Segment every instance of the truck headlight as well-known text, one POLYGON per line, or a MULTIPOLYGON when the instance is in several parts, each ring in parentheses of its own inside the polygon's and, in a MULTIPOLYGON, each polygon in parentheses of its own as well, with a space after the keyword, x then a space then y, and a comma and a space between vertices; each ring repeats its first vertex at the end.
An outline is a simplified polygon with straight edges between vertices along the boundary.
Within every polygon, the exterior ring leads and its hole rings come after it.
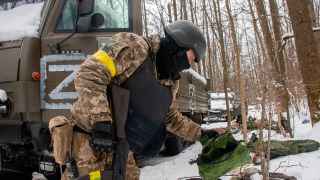
POLYGON ((3 102, 7 101, 8 98, 7 95, 6 91, 5 91, 1 89, 0 90, 0 103, 3 102))
POLYGON ((7 106, 5 105, 0 105, 0 114, 7 114, 8 110, 7 111, 7 106))
POLYGON ((1 89, 0 90, 0 114, 2 117, 6 117, 10 114, 12 105, 7 95, 6 91, 5 91, 1 89))

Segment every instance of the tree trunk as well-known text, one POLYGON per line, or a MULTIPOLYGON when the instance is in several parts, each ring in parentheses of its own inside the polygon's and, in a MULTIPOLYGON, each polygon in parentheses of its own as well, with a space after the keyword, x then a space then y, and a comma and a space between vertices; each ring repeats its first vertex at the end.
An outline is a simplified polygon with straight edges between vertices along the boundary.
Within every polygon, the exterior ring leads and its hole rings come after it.
MULTIPOLYGON (((279 116, 279 117, 283 116, 281 114, 286 112, 287 111, 288 101, 288 96, 285 85, 285 79, 284 77, 285 73, 284 63, 283 59, 282 52, 277 52, 279 51, 277 48, 278 43, 274 43, 271 34, 268 23, 266 11, 265 6, 263 1, 259 0, 254 0, 258 15, 261 27, 264 37, 264 41, 267 53, 267 57, 268 61, 272 65, 271 69, 273 82, 272 84, 275 91, 274 95, 275 94, 277 95, 276 100, 277 110, 280 115, 279 116), (276 48, 275 49, 274 44, 276 44, 276 48), (280 57, 282 60, 278 61, 280 57)), ((280 28, 277 22, 276 21, 278 20, 273 20, 273 25, 276 25, 276 28, 279 28, 274 30, 276 34, 274 35, 280 36, 280 28)), ((276 10, 271 8, 271 13, 273 13, 273 15, 277 14, 276 10)), ((271 5, 274 9, 275 4, 270 1, 270 7, 271 5)), ((276 17, 271 18, 275 19, 276 17)), ((279 38, 281 37, 277 37, 275 38, 279 38)))
POLYGON ((222 58, 223 72, 224 90, 226 102, 227 116, 228 125, 228 129, 231 130, 231 117, 229 104, 228 89, 229 79, 228 74, 228 70, 226 56, 225 48, 223 31, 222 26, 221 16, 220 7, 219 1, 215 2, 216 1, 212 1, 213 3, 216 21, 217 25, 219 40, 221 55, 222 58))
POLYGON ((273 46, 273 42, 271 34, 268 23, 265 6, 264 7, 264 2, 260 0, 254 0, 254 1, 257 11, 258 16, 264 39, 264 43, 266 48, 266 54, 268 61, 272 64, 273 68, 272 67, 273 74, 277 74, 275 72, 278 68, 275 56, 275 51, 273 46))
MULTIPOLYGON (((206 10, 206 6, 205 1, 207 0, 203 0, 202 3, 202 13, 203 15, 202 20, 203 18, 202 25, 202 29, 203 31, 201 32, 205 33, 206 23, 205 14, 206 10)), ((203 75, 206 79, 208 77, 207 74, 208 70, 207 69, 206 62, 206 58, 204 58, 201 62, 203 71, 203 75)))
MULTIPOLYGON (((189 4, 191 15, 190 14, 192 23, 196 24, 195 23, 194 18, 194 13, 192 0, 189 0, 189 4)), ((190 66, 192 66, 192 69, 199 73, 198 64, 194 63, 190 66)))
POLYGON ((293 136, 289 119, 288 110, 289 96, 288 89, 286 81, 286 71, 284 59, 284 55, 281 48, 282 44, 281 45, 282 40, 281 35, 281 27, 279 17, 278 6, 275 0, 269 0, 269 4, 271 13, 273 30, 275 41, 275 47, 276 53, 275 55, 277 60, 278 68, 276 73, 280 82, 277 83, 279 83, 279 87, 277 89, 276 93, 278 97, 278 105, 277 103, 278 117, 280 117, 281 118, 277 120, 279 121, 284 120, 287 125, 288 129, 286 129, 290 134, 292 138, 293 136), (284 115, 282 114, 286 114, 286 118, 284 115))
POLYGON ((187 9, 186 0, 181 0, 181 4, 183 15, 183 19, 186 20, 188 19, 187 9))
POLYGON ((171 4, 170 1, 167 5, 168 15, 169 19, 169 23, 172 23, 172 13, 171 8, 171 4))
POLYGON ((191 20, 194 24, 195 21, 194 18, 194 12, 192 0, 189 0, 190 11, 191 15, 191 20))
MULTIPOLYGON (((209 32, 208 17, 208 16, 203 17, 205 18, 206 32, 207 49, 207 55, 208 55, 206 59, 207 59, 208 65, 208 75, 207 80, 208 78, 210 82, 212 78, 212 55, 211 46, 209 32)), ((210 89, 212 88, 210 87, 209 87, 210 89)))
POLYGON ((259 130, 259 142, 258 147, 260 155, 261 161, 261 167, 263 178, 263 180, 269 180, 267 165, 266 158, 266 147, 263 138, 263 130, 265 126, 265 122, 267 117, 266 116, 266 100, 267 88, 265 85, 263 88, 262 102, 261 105, 262 109, 261 122, 259 130))
POLYGON ((144 14, 144 23, 145 33, 147 37, 148 35, 147 20, 147 16, 146 5, 146 0, 143 0, 143 4, 144 14))
MULTIPOLYGON (((197 0, 194 1, 194 5, 192 2, 192 0, 190 0, 190 9, 192 5, 192 8, 193 6, 192 11, 194 15, 194 24, 198 26, 199 25, 198 20, 197 14, 196 12, 198 11, 197 6, 197 0)), ((202 74, 201 66, 201 62, 196 64, 195 63, 195 68, 196 68, 198 73, 201 74, 202 74)))
POLYGON ((182 1, 184 0, 180 0, 180 20, 183 20, 183 2, 182 1))
POLYGON ((233 50, 235 54, 236 62, 236 70, 239 92, 240 90, 241 113, 242 121, 242 130, 245 143, 246 142, 248 142, 247 137, 247 116, 245 108, 245 104, 244 87, 243 80, 241 76, 241 70, 240 53, 240 49, 237 41, 237 37, 234 22, 234 20, 231 13, 230 3, 229 0, 225 0, 225 2, 229 19, 230 26, 232 37, 233 46, 233 50))
POLYGON ((250 0, 248 0, 249 7, 250 13, 252 20, 252 22, 255 34, 255 40, 257 47, 258 62, 256 63, 258 66, 258 70, 260 73, 261 74, 257 74, 258 80, 259 89, 262 89, 262 83, 264 83, 263 78, 262 78, 264 74, 265 69, 263 67, 264 62, 263 59, 266 58, 267 54, 266 56, 265 48, 263 44, 261 35, 258 29, 257 22, 257 21, 255 17, 252 5, 250 0))
POLYGON ((174 21, 177 21, 177 16, 178 18, 177 11, 177 7, 176 0, 174 0, 172 1, 173 5, 172 3, 173 7, 174 21))
POLYGON ((251 2, 252 1, 248 0, 249 7, 250 9, 250 13, 253 21, 253 25, 255 33, 255 38, 258 49, 258 56, 260 60, 258 63, 259 68, 261 72, 259 77, 260 81, 260 87, 259 87, 261 94, 259 94, 262 99, 261 105, 262 109, 262 113, 260 121, 258 124, 259 132, 259 141, 256 148, 257 148, 258 156, 261 160, 261 168, 263 176, 263 180, 267 180, 269 178, 268 175, 268 168, 265 155, 266 151, 265 152, 266 148, 265 145, 263 141, 263 131, 265 124, 266 116, 266 112, 265 108, 266 104, 267 84, 266 79, 266 68, 265 70, 266 65, 265 61, 263 61, 264 58, 267 59, 267 54, 264 45, 262 41, 262 38, 258 30, 257 23, 255 18, 254 13, 251 2), (262 56, 259 52, 259 46, 260 44, 260 49, 262 53, 262 56))
POLYGON ((319 59, 319 55, 317 51, 317 45, 312 28, 312 24, 309 11, 308 6, 310 2, 307 0, 298 0, 300 1, 292 0, 286 0, 288 6, 290 18, 291 18, 293 30, 295 38, 295 42, 298 59, 302 73, 303 81, 305 85, 306 91, 308 98, 308 102, 312 123, 313 124, 319 121, 320 117, 320 73, 319 69, 320 65, 319 59))
POLYGON ((209 66, 211 69, 211 74, 212 74, 210 78, 211 78, 211 90, 214 91, 216 90, 218 79, 219 81, 219 73, 216 72, 218 71, 217 64, 217 54, 216 39, 216 35, 215 33, 216 29, 212 19, 213 17, 213 13, 214 11, 209 1, 208 3, 210 10, 210 17, 206 9, 205 13, 208 27, 208 29, 210 25, 210 27, 212 35, 211 40, 211 44, 212 50, 210 50, 211 52, 211 59, 209 56, 209 66))

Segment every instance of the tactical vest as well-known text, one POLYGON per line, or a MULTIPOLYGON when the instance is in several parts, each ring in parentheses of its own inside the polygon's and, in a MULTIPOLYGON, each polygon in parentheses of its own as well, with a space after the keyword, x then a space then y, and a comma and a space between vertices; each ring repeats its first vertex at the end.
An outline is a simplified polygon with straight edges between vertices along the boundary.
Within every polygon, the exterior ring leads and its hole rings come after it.
POLYGON ((156 78, 154 70, 154 65, 151 59, 148 59, 140 66, 128 80, 121 85, 123 87, 130 91, 130 96, 128 112, 128 116, 126 124, 126 134, 130 149, 132 151, 138 155, 147 156, 153 156, 158 153, 165 139, 166 134, 165 119, 172 101, 172 95, 169 87, 162 86, 156 78))

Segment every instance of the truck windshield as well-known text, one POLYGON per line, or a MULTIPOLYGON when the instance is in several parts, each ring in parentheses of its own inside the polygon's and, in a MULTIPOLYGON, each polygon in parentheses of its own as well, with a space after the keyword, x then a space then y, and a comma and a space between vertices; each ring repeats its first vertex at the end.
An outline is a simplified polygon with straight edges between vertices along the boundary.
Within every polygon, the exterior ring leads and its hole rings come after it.
MULTIPOLYGON (((92 14, 98 13, 104 16, 104 24, 99 27, 91 28, 90 31, 125 31, 129 30, 129 8, 130 4, 128 4, 128 0, 95 0, 94 11, 92 14)), ((64 6, 62 13, 60 17, 56 28, 57 32, 62 32, 73 31, 75 23, 77 14, 76 0, 67 0, 64 6)))

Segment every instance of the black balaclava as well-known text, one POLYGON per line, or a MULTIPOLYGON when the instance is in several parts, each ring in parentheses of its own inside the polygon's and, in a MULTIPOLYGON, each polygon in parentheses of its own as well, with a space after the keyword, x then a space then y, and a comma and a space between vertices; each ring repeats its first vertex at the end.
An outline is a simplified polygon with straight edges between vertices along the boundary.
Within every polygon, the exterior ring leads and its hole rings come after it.
POLYGON ((182 48, 177 45, 171 37, 167 36, 165 38, 161 38, 160 43, 160 48, 156 56, 156 60, 157 72, 160 80, 161 79, 169 79, 176 80, 180 79, 180 75, 179 73, 183 70, 190 68, 190 64, 189 64, 186 52, 187 50, 186 48, 182 48))

